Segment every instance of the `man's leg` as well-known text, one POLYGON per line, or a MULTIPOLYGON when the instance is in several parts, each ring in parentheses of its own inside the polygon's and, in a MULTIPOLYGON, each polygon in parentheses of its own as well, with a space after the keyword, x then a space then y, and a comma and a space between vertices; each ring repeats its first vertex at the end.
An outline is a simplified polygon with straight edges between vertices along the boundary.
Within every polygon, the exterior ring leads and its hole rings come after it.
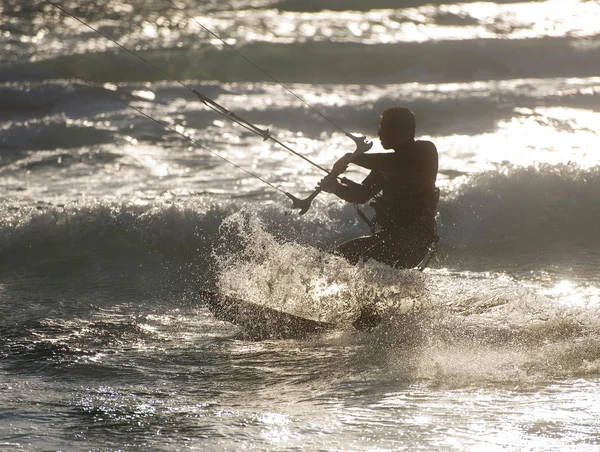
POLYGON ((364 253, 360 257, 365 260, 371 258, 377 261, 399 269, 407 269, 414 268, 421 263, 428 250, 428 246, 420 242, 411 241, 409 237, 391 237, 387 236, 378 241, 364 253))
POLYGON ((429 241, 423 234, 416 234, 412 232, 407 232, 403 234, 391 235, 379 231, 375 235, 362 237, 350 240, 341 244, 333 250, 333 254, 341 256, 354 265, 363 260, 373 259, 377 261, 396 268, 403 269, 415 268, 420 264, 428 252, 433 240, 429 241))
POLYGON ((349 240, 336 247, 332 251, 333 254, 343 257, 355 266, 361 259, 364 259, 363 254, 375 244, 379 240, 374 236, 365 236, 349 240))

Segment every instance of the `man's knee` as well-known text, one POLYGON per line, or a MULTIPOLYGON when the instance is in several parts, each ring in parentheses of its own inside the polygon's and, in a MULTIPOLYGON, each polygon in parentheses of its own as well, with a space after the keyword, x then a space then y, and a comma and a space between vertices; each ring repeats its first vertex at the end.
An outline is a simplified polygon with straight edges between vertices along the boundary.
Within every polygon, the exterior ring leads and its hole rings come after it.
POLYGON ((332 250, 332 253, 344 258, 354 265, 364 258, 364 254, 373 246, 373 236, 366 236, 365 237, 361 237, 347 241, 336 247, 332 250))

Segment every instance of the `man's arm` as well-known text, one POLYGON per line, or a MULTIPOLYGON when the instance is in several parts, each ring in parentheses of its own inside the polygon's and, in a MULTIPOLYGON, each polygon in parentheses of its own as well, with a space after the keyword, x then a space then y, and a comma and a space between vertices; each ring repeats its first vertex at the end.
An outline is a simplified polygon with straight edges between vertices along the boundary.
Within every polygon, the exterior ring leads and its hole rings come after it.
POLYGON ((331 172, 337 175, 341 174, 346 171, 349 164, 352 163, 372 171, 388 171, 391 165, 397 165, 397 161, 398 157, 395 153, 389 152, 387 153, 381 153, 363 154, 356 156, 352 153, 347 153, 339 159, 333 166, 331 172))
POLYGON ((357 204, 361 204, 365 203, 375 195, 379 190, 374 186, 356 183, 344 177, 339 183, 335 178, 328 176, 321 180, 318 185, 322 190, 334 194, 345 201, 357 204))
MULTIPOLYGON (((352 160, 352 163, 372 171, 390 171, 390 169, 398 166, 407 164, 404 159, 404 155, 392 152, 386 153, 372 153, 359 155, 352 160)), ((438 154, 435 145, 429 141, 419 141, 415 142, 419 149, 419 157, 416 163, 416 172, 422 177, 430 182, 435 183, 438 170, 438 154)))
POLYGON ((390 169, 398 164, 398 156, 392 152, 380 153, 364 154, 357 157, 352 161, 352 163, 372 171, 389 171, 390 169))
POLYGON ((435 187, 438 171, 438 165, 439 165, 437 149, 433 143, 429 141, 419 141, 420 153, 421 157, 418 161, 416 170, 418 175, 419 175, 422 187, 426 190, 435 187))

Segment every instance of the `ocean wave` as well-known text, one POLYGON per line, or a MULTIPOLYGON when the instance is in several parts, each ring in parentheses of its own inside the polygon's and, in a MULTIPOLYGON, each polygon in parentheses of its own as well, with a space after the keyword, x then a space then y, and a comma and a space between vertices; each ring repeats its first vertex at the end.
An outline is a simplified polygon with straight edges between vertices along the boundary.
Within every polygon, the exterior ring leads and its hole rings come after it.
POLYGON ((48 296, 57 292, 63 297, 76 296, 80 297, 116 294, 120 297, 142 293, 157 297, 177 291, 185 292, 196 289, 201 283, 209 285, 214 276, 211 269, 213 243, 223 217, 231 213, 231 207, 206 204, 199 198, 185 205, 162 205, 144 206, 91 201, 62 206, 40 204, 28 207, 2 206, 2 222, 0 228, 0 270, 3 276, 5 292, 27 293, 42 289, 48 296))
POLYGON ((168 240, 181 246, 192 237, 199 237, 205 234, 216 234, 223 218, 228 215, 235 206, 207 205, 202 198, 176 205, 157 203, 153 205, 140 205, 129 203, 115 203, 92 200, 57 206, 41 203, 31 206, 14 206, 7 203, 2 204, 2 221, 0 225, 0 248, 6 252, 17 249, 31 249, 49 243, 71 247, 78 244, 84 244, 103 247, 114 241, 120 246, 123 240, 143 246, 156 246, 162 241, 168 240))
MULTIPOLYGON (((570 309, 511 279, 494 274, 400 271, 371 261, 355 267, 325 251, 323 244, 357 232, 357 224, 350 208, 322 199, 306 217, 290 216, 277 203, 243 203, 238 200, 218 204, 198 198, 174 203, 155 203, 144 205, 91 202, 61 206, 43 205, 15 208, 3 203, 0 233, 3 304, 9 303, 12 291, 28 301, 27 314, 34 319, 27 326, 38 342, 4 324, 6 340, 0 345, 17 366, 23 363, 41 373, 54 375, 89 351, 92 356, 101 348, 144 340, 147 332, 126 315, 112 323, 83 321, 75 325, 47 322, 62 309, 68 309, 68 318, 113 306, 116 300, 133 312, 127 301, 131 298, 152 311, 159 305, 168 310, 185 304, 187 295, 195 304, 201 303, 194 295, 199 288, 217 287, 255 301, 326 320, 349 321, 365 303, 374 303, 386 313, 383 325, 367 338, 393 360, 411 352, 410 371, 421 378, 439 380, 443 385, 475 380, 524 381, 550 375, 586 375, 597 372, 599 359, 597 351, 597 314, 593 307, 570 309), (58 343, 50 341, 55 336, 69 336, 58 343), (39 333, 48 339, 39 343, 39 333)), ((520 249, 540 235, 537 223, 524 212, 539 204, 539 213, 550 211, 545 221, 555 220, 548 203, 562 202, 574 215, 596 190, 598 179, 594 172, 568 166, 514 168, 503 173, 482 173, 472 177, 443 197, 440 218, 443 247, 449 247, 456 238, 447 228, 448 215, 454 215, 453 228, 465 227, 474 212, 479 222, 461 236, 465 241, 454 243, 479 253, 483 242, 492 248, 503 237, 503 227, 526 235, 512 238, 520 249), (578 193, 579 203, 571 207, 569 194, 578 193), (496 231, 487 227, 501 222, 496 231)), ((589 243, 600 222, 596 222, 579 238, 589 243)), ((543 236, 534 245, 555 249, 543 236)), ((21 323, 23 309, 10 315, 21 323)), ((549 234, 559 234, 558 240, 567 233, 552 229, 549 234)), ((365 338, 360 335, 351 342, 358 343, 365 338)), ((557 228, 570 226, 564 221, 557 228)))
POLYGON ((562 164, 556 165, 540 164, 527 167, 507 167, 494 171, 487 171, 469 177, 446 196, 440 204, 440 233, 446 245, 458 248, 506 248, 512 250, 537 250, 546 252, 572 246, 598 251, 600 247, 597 234, 600 227, 600 199, 597 195, 600 189, 600 167, 582 168, 574 164, 562 164))
MULTIPOLYGON (((226 201, 207 194, 171 202, 157 201, 144 205, 93 200, 59 206, 40 203, 28 206, 15 206, 6 201, 1 205, 0 246, 2 253, 0 263, 6 269, 43 262, 76 266, 94 259, 134 263, 155 260, 158 266, 165 264, 208 269, 212 265, 214 246, 225 237, 221 224, 236 211, 260 218, 265 230, 281 243, 290 242, 325 251, 341 241, 368 233, 368 229, 357 216, 352 206, 327 197, 319 198, 306 216, 290 215, 288 200, 277 198, 265 203, 252 197, 226 201), (74 261, 64 258, 78 256, 74 261)), ((600 173, 597 167, 588 169, 566 164, 506 168, 467 176, 453 188, 446 188, 440 202, 438 220, 441 250, 446 262, 459 259, 465 255, 492 257, 511 256, 506 263, 498 262, 499 270, 522 255, 554 257, 564 261, 587 253, 592 257, 600 252, 597 235, 600 225, 600 201, 597 195, 600 189, 600 173)), ((233 249, 237 239, 229 233, 227 245, 233 249)), ((260 242, 259 235, 251 235, 244 240, 260 242)))
MULTIPOLYGON (((152 144, 160 143, 167 148, 175 138, 184 146, 191 144, 175 134, 165 135, 165 128, 129 108, 135 106, 159 121, 168 124, 186 123, 186 129, 197 130, 201 143, 217 150, 223 147, 223 128, 214 126, 220 117, 206 107, 186 88, 175 82, 104 84, 93 87, 76 80, 55 80, 40 82, 0 83, 0 119, 6 119, 0 131, 0 146, 9 152, 59 148, 75 148, 134 139, 152 144)), ((496 82, 366 85, 289 85, 294 93, 306 100, 326 117, 350 130, 360 131, 368 135, 377 129, 378 114, 390 105, 405 104, 418 113, 419 130, 425 130, 437 143, 440 137, 469 136, 496 132, 499 123, 520 117, 534 119, 534 127, 542 122, 561 130, 570 126, 571 117, 559 122, 552 113, 548 119, 545 112, 552 107, 594 110, 598 103, 598 77, 571 79, 519 79, 496 82)), ((251 122, 273 131, 274 135, 285 141, 297 139, 296 131, 313 140, 324 141, 324 134, 332 128, 281 87, 273 83, 249 83, 219 84, 212 82, 201 82, 194 87, 251 122)), ((226 120, 223 124, 229 129, 231 124, 226 120)))
MULTIPOLYGON (((285 83, 371 83, 442 82, 484 80, 504 80, 518 78, 577 77, 596 76, 600 70, 600 64, 595 57, 595 46, 575 45, 576 41, 570 38, 541 38, 532 40, 474 40, 366 45, 358 43, 316 42, 272 43, 250 43, 239 47, 240 51, 263 70, 285 83)), ((43 80, 66 77, 63 68, 93 82, 163 81, 173 77, 180 80, 217 80, 221 82, 270 81, 269 77, 228 49, 212 47, 201 48, 181 47, 156 50, 143 50, 135 53, 163 71, 154 69, 128 53, 110 51, 67 55, 46 61, 8 66, 3 69, 0 81, 43 80)))

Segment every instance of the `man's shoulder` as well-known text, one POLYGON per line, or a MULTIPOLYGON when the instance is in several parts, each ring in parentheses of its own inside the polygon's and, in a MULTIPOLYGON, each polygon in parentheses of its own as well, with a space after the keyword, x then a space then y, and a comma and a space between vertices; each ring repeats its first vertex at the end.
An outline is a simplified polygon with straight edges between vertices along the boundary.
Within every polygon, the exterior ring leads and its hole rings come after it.
POLYGON ((420 153, 422 153, 426 154, 428 158, 437 158, 438 154, 437 149, 433 142, 425 140, 416 140, 415 144, 420 153))
POLYGON ((423 151, 433 151, 437 152, 437 149, 433 142, 426 140, 416 140, 415 143, 418 148, 423 151))

